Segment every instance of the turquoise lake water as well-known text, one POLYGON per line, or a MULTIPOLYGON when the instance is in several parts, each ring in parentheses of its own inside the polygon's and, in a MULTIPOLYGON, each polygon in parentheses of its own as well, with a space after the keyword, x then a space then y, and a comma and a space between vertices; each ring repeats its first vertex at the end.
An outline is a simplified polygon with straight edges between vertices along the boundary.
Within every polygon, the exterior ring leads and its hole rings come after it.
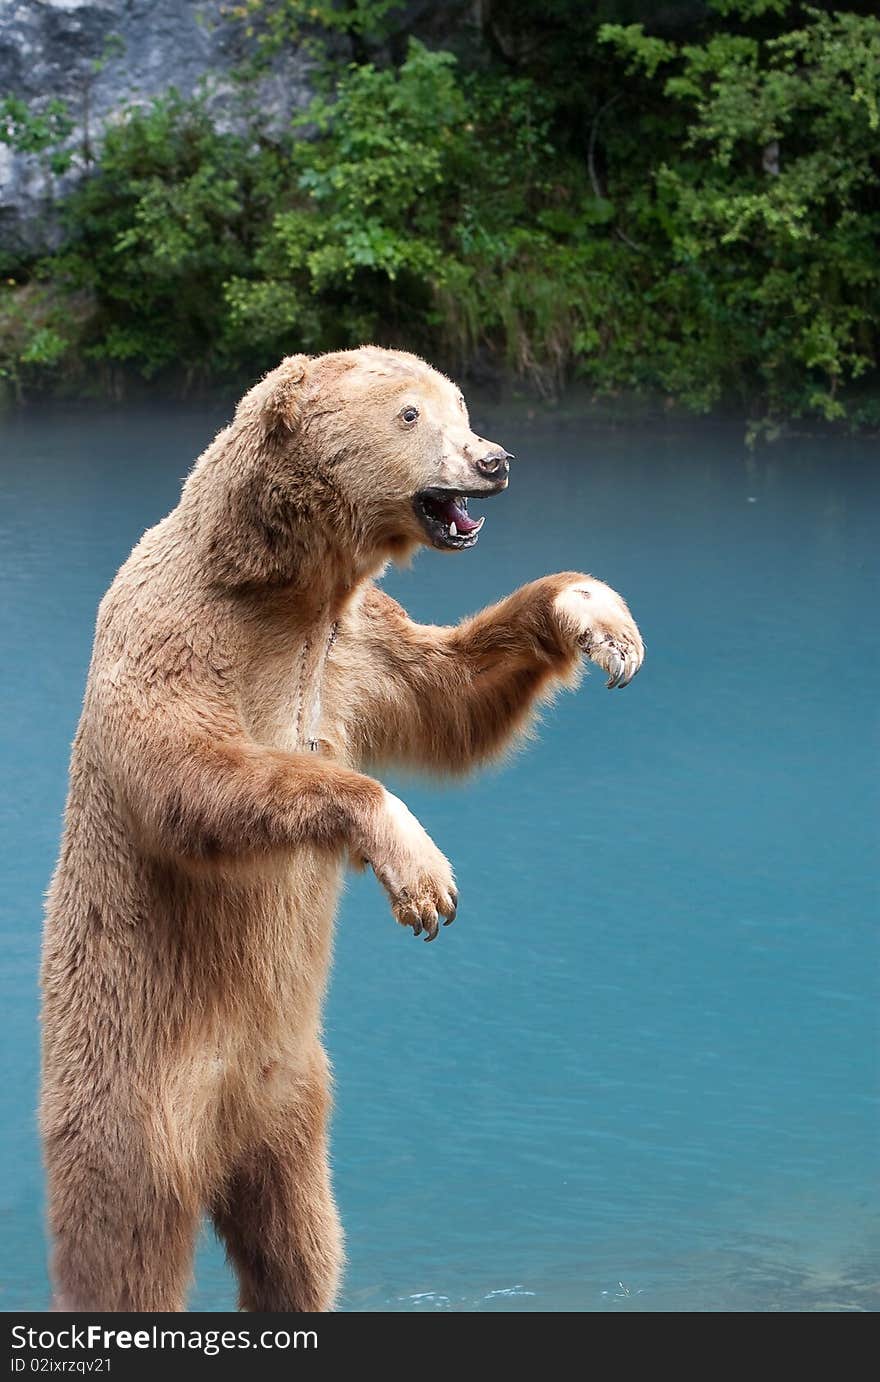
MULTIPOLYGON (((877 534, 880 480, 876 442, 790 441, 748 458, 738 432, 715 427, 622 431, 593 427, 587 417, 507 416, 485 409, 476 425, 517 454, 509 494, 492 502, 478 549, 452 558, 427 552, 385 582, 416 618, 447 623, 544 572, 580 567, 602 577, 626 595, 648 643, 646 668, 627 691, 607 693, 598 670, 546 714, 539 738, 506 767, 465 786, 395 785, 457 868, 462 900, 457 924, 428 947, 397 928, 374 879, 352 879, 340 913, 326 1036, 336 1071, 333 1171, 350 1253, 342 1308, 357 1311, 872 1311, 880 1298, 880 1194, 878 1190, 878 597, 877 534)), ((36 978, 42 897, 56 854, 70 740, 77 722, 97 602, 136 538, 174 504, 182 475, 224 418, 221 411, 171 409, 110 414, 48 412, 0 422, 2 957, 3 1044, 0 1309, 45 1309, 48 1299, 35 1107, 38 1055, 36 978)), ((235 1290, 221 1253, 206 1233, 197 1264, 193 1309, 231 1309, 235 1290)))

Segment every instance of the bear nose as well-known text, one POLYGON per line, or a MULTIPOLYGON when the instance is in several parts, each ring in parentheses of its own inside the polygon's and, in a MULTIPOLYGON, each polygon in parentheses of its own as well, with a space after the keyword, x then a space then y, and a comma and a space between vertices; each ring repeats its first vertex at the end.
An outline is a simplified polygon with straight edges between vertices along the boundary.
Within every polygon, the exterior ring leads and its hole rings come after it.
POLYGON ((484 456, 476 461, 476 468, 481 474, 497 479, 507 475, 509 471, 509 461, 514 459, 511 453, 507 453, 503 448, 498 447, 493 449, 484 456))

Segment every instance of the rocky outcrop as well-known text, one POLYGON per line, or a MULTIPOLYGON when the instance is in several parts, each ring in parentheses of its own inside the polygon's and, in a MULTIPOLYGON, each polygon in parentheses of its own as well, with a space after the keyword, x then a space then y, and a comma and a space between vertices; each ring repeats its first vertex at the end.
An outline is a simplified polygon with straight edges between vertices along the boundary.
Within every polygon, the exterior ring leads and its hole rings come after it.
MULTIPOLYGON (((103 126, 125 104, 144 103, 173 86, 185 97, 204 87, 218 125, 236 126, 242 97, 232 74, 248 55, 244 25, 228 16, 229 0, 0 0, 0 98, 15 95, 39 111, 53 98, 63 101, 76 125, 67 143, 75 155, 70 171, 57 178, 39 155, 16 152, 0 142, 0 241, 7 249, 52 239, 51 204, 68 182, 78 177, 100 139, 103 126)), ((304 52, 287 49, 247 95, 271 123, 279 123, 310 97, 308 60, 304 52)))

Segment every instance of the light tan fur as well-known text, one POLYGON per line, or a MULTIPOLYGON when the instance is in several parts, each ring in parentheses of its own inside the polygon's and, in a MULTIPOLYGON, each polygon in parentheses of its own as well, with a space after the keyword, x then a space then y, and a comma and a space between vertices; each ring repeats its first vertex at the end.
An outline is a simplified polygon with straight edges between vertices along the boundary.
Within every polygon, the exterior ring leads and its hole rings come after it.
POLYGON ((458 388, 414 356, 368 347, 316 358, 289 357, 242 399, 234 419, 197 461, 175 510, 140 540, 101 604, 82 717, 73 750, 64 839, 48 900, 42 977, 44 1042, 42 1116, 57 1305, 70 1310, 162 1311, 183 1309, 198 1218, 209 1211, 239 1275, 243 1309, 324 1311, 335 1299, 343 1250, 327 1167, 328 1065, 320 1042, 321 1014, 341 872, 347 861, 369 862, 384 885, 397 920, 432 939, 457 902, 451 867, 407 808, 364 771, 371 764, 399 762, 443 773, 462 773, 504 750, 554 684, 575 679, 583 651, 624 682, 642 661, 642 641, 622 599, 577 572, 545 577, 456 627, 419 627, 373 581, 388 559, 405 560, 426 539, 412 497, 427 486, 489 490, 476 463, 499 449, 473 433, 458 388))

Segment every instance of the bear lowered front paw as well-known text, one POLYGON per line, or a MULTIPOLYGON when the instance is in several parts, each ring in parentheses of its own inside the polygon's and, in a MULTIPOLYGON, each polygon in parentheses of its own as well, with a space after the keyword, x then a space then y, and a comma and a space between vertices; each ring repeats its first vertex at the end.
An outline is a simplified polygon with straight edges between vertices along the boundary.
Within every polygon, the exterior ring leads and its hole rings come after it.
POLYGON ((442 915, 447 926, 455 919, 458 897, 451 866, 415 817, 398 797, 384 790, 384 803, 362 846, 363 855, 388 893, 394 914, 400 925, 411 926, 416 937, 424 932, 427 941, 435 939, 439 931, 439 920, 442 915))

